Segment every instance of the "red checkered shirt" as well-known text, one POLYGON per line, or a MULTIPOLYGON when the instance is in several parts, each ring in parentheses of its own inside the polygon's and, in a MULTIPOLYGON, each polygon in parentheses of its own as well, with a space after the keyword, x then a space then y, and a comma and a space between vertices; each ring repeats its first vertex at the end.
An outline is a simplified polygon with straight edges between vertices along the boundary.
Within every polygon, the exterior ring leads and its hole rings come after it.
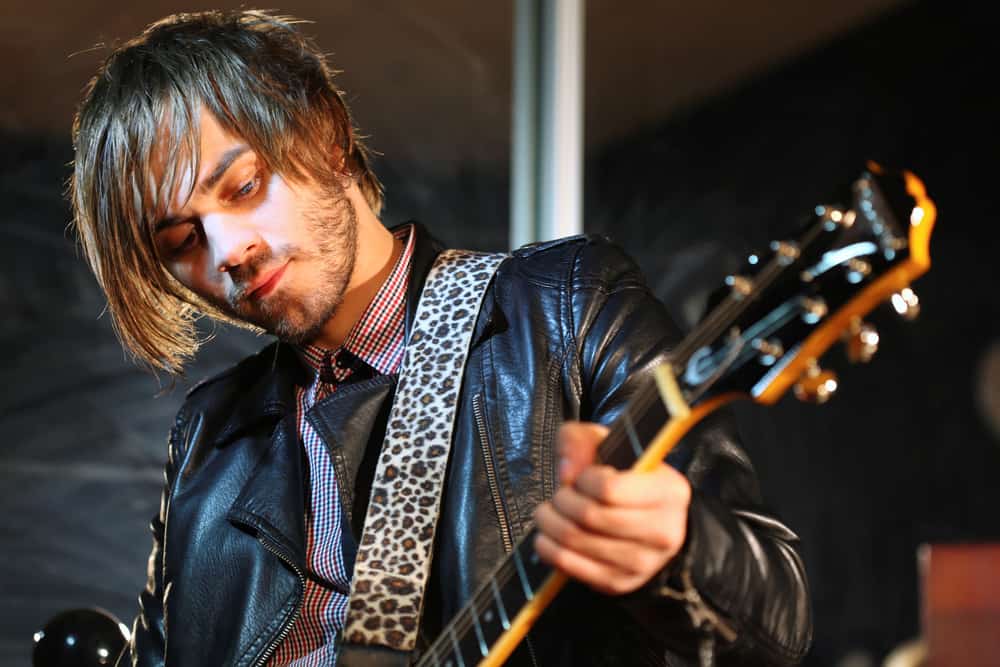
POLYGON ((397 373, 403 357, 406 291, 410 271, 415 235, 408 226, 396 232, 396 238, 404 240, 405 247, 390 274, 341 347, 334 350, 325 350, 315 346, 298 347, 300 357, 314 373, 311 385, 297 388, 297 408, 298 428, 310 467, 310 500, 305 517, 307 537, 307 565, 309 569, 301 611, 290 632, 270 660, 270 666, 319 667, 333 666, 336 659, 336 637, 345 624, 351 574, 345 565, 342 548, 343 515, 333 466, 327 448, 306 418, 307 411, 357 372, 359 362, 369 367, 371 374, 397 373))

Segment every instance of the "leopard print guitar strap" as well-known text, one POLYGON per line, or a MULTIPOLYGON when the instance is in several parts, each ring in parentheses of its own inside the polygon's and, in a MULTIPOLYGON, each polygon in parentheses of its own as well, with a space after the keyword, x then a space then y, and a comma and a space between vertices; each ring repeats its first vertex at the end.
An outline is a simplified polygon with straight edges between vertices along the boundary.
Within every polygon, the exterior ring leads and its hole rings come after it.
POLYGON ((415 648, 424 590, 430 570, 434 538, 465 362, 482 299, 494 273, 506 256, 447 249, 437 258, 427 278, 414 319, 375 475, 361 540, 355 563, 343 637, 348 643, 411 651, 415 648))

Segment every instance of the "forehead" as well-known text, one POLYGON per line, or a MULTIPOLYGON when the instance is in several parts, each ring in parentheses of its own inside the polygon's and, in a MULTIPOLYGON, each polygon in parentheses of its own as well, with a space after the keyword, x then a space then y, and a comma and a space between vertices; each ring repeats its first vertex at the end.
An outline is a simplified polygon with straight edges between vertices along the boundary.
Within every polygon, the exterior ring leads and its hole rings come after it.
POLYGON ((164 196, 168 215, 185 207, 195 192, 195 187, 204 181, 220 163, 227 154, 246 144, 243 139, 231 133, 221 125, 215 116, 203 106, 199 106, 191 122, 180 128, 176 122, 172 128, 168 114, 160 126, 161 139, 158 143, 160 147, 168 147, 166 153, 162 149, 153 155, 153 181, 164 196), (179 132, 184 132, 185 138, 173 136, 179 132))

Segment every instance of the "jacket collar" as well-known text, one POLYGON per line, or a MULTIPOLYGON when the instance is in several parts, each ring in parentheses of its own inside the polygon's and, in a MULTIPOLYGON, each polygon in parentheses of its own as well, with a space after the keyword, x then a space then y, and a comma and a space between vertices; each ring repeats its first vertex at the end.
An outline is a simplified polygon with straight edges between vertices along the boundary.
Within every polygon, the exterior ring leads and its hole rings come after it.
POLYGON ((221 446, 266 421, 273 421, 295 410, 295 386, 308 381, 308 375, 290 345, 280 342, 275 342, 241 364, 237 371, 237 378, 230 380, 240 394, 228 412, 228 416, 213 441, 214 445, 221 446))

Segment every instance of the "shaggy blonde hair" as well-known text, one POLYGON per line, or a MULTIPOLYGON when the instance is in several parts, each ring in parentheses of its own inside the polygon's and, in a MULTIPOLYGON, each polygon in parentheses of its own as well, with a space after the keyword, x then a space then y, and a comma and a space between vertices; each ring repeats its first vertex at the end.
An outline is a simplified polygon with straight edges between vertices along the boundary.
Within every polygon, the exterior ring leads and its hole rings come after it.
POLYGON ((76 230, 86 258, 106 296, 117 336, 137 360, 151 367, 176 375, 201 344, 194 323, 201 313, 228 320, 173 279, 161 264, 154 243, 154 223, 165 215, 167 203, 183 178, 198 173, 199 111, 205 107, 229 133, 241 137, 269 167, 293 180, 313 179, 324 184, 348 177, 355 181, 376 216, 382 205, 382 187, 369 166, 370 158, 354 127, 348 108, 333 81, 333 73, 315 44, 295 29, 296 20, 260 11, 212 11, 170 16, 149 26, 142 34, 111 52, 87 87, 73 125, 74 164, 69 188, 76 230))

